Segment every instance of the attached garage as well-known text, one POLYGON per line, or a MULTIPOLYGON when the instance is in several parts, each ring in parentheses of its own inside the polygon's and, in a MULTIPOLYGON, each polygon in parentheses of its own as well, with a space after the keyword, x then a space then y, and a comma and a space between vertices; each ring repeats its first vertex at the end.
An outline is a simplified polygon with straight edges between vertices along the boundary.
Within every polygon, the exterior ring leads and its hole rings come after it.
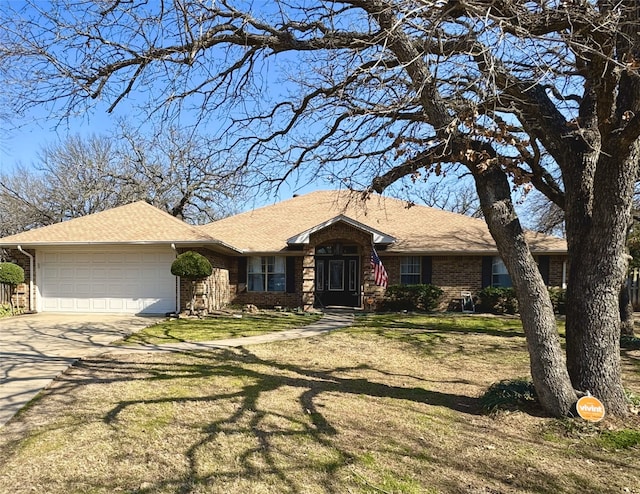
POLYGON ((40 293, 38 310, 45 312, 85 312, 159 314, 176 311, 176 279, 170 272, 171 264, 175 258, 175 253, 168 245, 163 248, 143 246, 69 250, 65 249, 51 250, 39 250, 37 254, 38 264, 36 270, 36 278, 40 293))
MULTIPOLYGON (((171 274, 171 266, 178 251, 203 248, 221 255, 238 254, 238 250, 215 239, 196 227, 189 225, 143 201, 130 204, 31 230, 0 239, 0 248, 7 250, 25 270, 26 281, 18 291, 28 310, 50 312, 79 312, 149 314, 165 314, 179 310, 179 280, 171 274)), ((226 284, 222 278, 213 285, 210 279, 210 295, 226 289, 226 297, 218 296, 219 300, 228 300, 228 272, 226 284)), ((217 266, 222 273, 226 266, 217 266)))

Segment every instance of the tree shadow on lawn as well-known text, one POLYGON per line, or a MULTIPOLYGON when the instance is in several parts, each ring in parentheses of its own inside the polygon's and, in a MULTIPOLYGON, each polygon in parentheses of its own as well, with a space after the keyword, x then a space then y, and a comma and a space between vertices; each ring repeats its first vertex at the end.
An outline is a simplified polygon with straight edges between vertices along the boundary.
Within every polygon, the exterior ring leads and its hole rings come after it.
MULTIPOLYGON (((84 398, 78 391, 90 385, 104 387, 105 396, 116 389, 124 393, 99 410, 95 419, 108 426, 115 438, 127 437, 130 428, 136 426, 136 411, 151 417, 167 405, 176 415, 160 433, 170 441, 180 427, 189 432, 188 441, 176 452, 186 460, 187 468, 171 470, 151 481, 130 485, 105 477, 101 492, 117 488, 139 493, 170 492, 185 494, 197 490, 229 485, 229 493, 264 481, 284 492, 300 492, 307 482, 320 487, 309 492, 340 493, 355 486, 357 491, 418 492, 429 486, 428 473, 417 487, 405 478, 424 468, 466 472, 478 487, 506 485, 521 482, 510 473, 526 467, 528 485, 539 486, 537 492, 556 492, 565 480, 525 463, 514 466, 512 459, 485 448, 487 428, 495 428, 494 435, 502 440, 509 435, 497 424, 485 420, 482 427, 474 426, 480 412, 479 399, 463 395, 425 389, 410 383, 427 381, 421 377, 393 373, 368 364, 334 367, 328 370, 261 357, 245 348, 176 354, 166 358, 155 355, 86 359, 62 376, 51 390, 44 392, 44 398, 66 399, 69 405, 84 398), (439 427, 455 427, 449 434, 460 435, 460 451, 470 447, 483 449, 473 463, 465 453, 459 455, 438 441, 439 427), (205 412, 182 423, 181 407, 200 408, 205 412), (398 413, 392 425, 384 425, 385 413, 398 413), (406 463, 410 463, 407 475, 393 470, 406 463), (360 418, 367 428, 352 430, 352 424, 360 424, 360 418), (360 436, 357 440, 341 437, 350 432, 360 436), (427 423, 421 430, 414 420, 423 420, 427 423), (273 402, 274 394, 283 395, 280 402, 273 402), (397 433, 385 435, 384 426, 397 433), (349 408, 340 408, 335 402, 346 403, 349 408)), ((451 492, 463 492, 466 480, 452 478, 449 484, 440 479, 440 487, 448 485, 451 492)), ((157 451, 120 453, 154 460, 157 451)), ((70 425, 71 429, 84 426, 79 420, 70 425)), ((63 419, 56 427, 70 426, 63 419)), ((522 437, 513 437, 513 443, 522 442, 522 437)), ((562 446, 544 445, 551 449, 562 446)))
MULTIPOLYGON (((141 406, 152 408, 157 405, 186 403, 205 406, 218 402, 235 402, 235 410, 201 427, 202 438, 190 446, 186 454, 189 464, 189 473, 183 481, 171 479, 138 491, 142 493, 168 487, 175 493, 189 493, 194 486, 223 481, 232 482, 234 478, 257 479, 266 474, 276 477, 285 487, 281 492, 299 492, 301 478, 291 476, 290 467, 283 464, 281 443, 284 437, 296 443, 311 443, 313 448, 331 452, 329 461, 322 465, 326 479, 325 492, 334 492, 331 479, 336 471, 358 461, 352 453, 338 446, 331 438, 338 434, 337 426, 323 413, 324 402, 338 395, 359 399, 378 399, 395 402, 400 408, 412 403, 423 406, 442 407, 470 416, 480 414, 478 398, 435 391, 413 386, 404 387, 375 381, 367 378, 349 377, 349 373, 367 372, 380 376, 380 382, 397 376, 366 364, 322 370, 260 358, 245 348, 208 352, 185 352, 191 363, 168 364, 161 359, 141 364, 130 365, 123 356, 121 361, 106 361, 102 359, 89 359, 78 364, 76 378, 66 383, 69 389, 95 383, 108 384, 135 380, 166 381, 215 377, 229 379, 238 384, 235 389, 225 389, 218 393, 177 397, 172 395, 121 400, 104 414, 103 421, 115 429, 121 426, 121 417, 129 409, 141 406), (202 450, 211 450, 221 438, 237 437, 249 433, 255 444, 239 452, 237 469, 229 468, 228 472, 202 473, 200 465, 202 450), (287 390, 297 397, 296 408, 271 409, 260 402, 264 397, 281 390, 287 390), (284 423, 285 427, 273 426, 274 421, 284 423)), ((401 375, 407 382, 413 377, 401 375)), ((65 384, 57 392, 64 392, 65 384)))
POLYGON ((472 347, 481 345, 481 353, 485 355, 497 354, 503 351, 511 351, 520 346, 526 353, 526 340, 523 330, 519 327, 515 327, 499 329, 483 329, 460 327, 450 323, 436 324, 426 324, 400 320, 402 321, 381 321, 372 325, 364 321, 354 327, 344 331, 357 337, 362 335, 368 338, 373 335, 382 339, 403 343, 413 348, 423 355, 432 356, 445 351, 451 356, 455 353, 463 355, 474 351, 472 347), (497 335, 501 339, 494 339, 497 335))

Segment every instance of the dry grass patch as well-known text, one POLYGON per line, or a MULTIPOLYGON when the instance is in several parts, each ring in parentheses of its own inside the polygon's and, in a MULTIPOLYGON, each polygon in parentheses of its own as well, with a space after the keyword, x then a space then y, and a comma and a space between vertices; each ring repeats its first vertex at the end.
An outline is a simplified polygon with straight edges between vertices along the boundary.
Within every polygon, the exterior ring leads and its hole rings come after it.
MULTIPOLYGON (((173 355, 155 354, 118 356, 116 360, 98 358, 84 361, 65 374, 29 409, 0 430, 0 492, 23 493, 318 493, 564 493, 583 492, 640 493, 640 450, 635 444, 621 449, 603 441, 603 432, 622 428, 612 422, 586 427, 582 422, 557 420, 520 412, 482 415, 478 398, 493 380, 529 374, 523 337, 511 319, 501 327, 435 326, 430 319, 417 317, 395 321, 377 317, 361 321, 355 328, 321 337, 238 349, 173 355)), ((637 368, 629 361, 639 356, 627 354, 625 371, 634 391, 639 394, 637 368)), ((632 432, 640 430, 638 419, 630 419, 623 428, 632 432)))

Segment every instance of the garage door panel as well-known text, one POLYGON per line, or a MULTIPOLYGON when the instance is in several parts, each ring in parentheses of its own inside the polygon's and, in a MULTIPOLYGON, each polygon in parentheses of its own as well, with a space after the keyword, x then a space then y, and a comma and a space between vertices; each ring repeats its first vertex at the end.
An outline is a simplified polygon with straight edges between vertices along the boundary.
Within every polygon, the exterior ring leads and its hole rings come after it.
POLYGON ((77 266, 75 269, 75 279, 78 280, 91 280, 92 278, 91 269, 88 265, 87 267, 77 266))
MULTIPOLYGON (((57 262, 61 264, 74 264, 76 261, 76 255, 69 253, 60 253, 57 257, 57 262)), ((81 262, 86 262, 90 260, 80 253, 78 261, 81 262)))
POLYGON ((122 312, 125 306, 122 299, 110 298, 108 300, 107 298, 108 306, 109 310, 111 311, 122 312))
POLYGON ((83 280, 75 283, 75 295, 78 297, 85 297, 89 298, 91 296, 93 287, 92 283, 88 281, 83 280))
POLYGON ((71 297, 75 296, 75 287, 73 283, 69 281, 62 281, 58 283, 58 288, 57 292, 60 296, 67 297, 71 297))
POLYGON ((129 282, 135 281, 139 279, 141 274, 140 271, 136 270, 137 271, 130 270, 126 270, 124 273, 123 278, 129 282))
POLYGON ((133 253, 127 253, 124 258, 125 262, 129 264, 134 263, 139 263, 143 260, 144 256, 139 255, 141 254, 133 253))
POLYGON ((170 267, 175 257, 174 252, 146 250, 142 251, 123 250, 116 252, 81 251, 60 253, 44 252, 38 253, 40 268, 40 279, 39 283, 42 296, 41 305, 43 311, 91 312, 162 313, 175 311, 176 279, 170 272, 170 267))

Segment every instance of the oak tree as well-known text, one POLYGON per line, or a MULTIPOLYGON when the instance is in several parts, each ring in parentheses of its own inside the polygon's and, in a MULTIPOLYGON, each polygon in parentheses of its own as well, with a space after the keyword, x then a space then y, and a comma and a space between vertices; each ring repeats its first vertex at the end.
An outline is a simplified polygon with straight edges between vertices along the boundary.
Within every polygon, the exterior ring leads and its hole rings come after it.
POLYGON ((230 0, 173 0, 154 2, 60 0, 48 5, 36 2, 1 13, 0 76, 18 114, 44 102, 66 114, 99 107, 111 111, 134 97, 148 109, 169 116, 188 109, 200 124, 224 137, 227 148, 244 152, 238 166, 253 167, 267 180, 282 179, 303 169, 338 180, 343 186, 381 192, 399 180, 462 166, 473 176, 482 211, 516 289, 530 355, 531 371, 539 399, 551 414, 567 415, 579 394, 588 391, 602 399, 611 414, 625 415, 627 409, 621 380, 618 334, 618 292, 626 271, 625 240, 640 149, 640 4, 632 0, 410 0, 276 1, 263 4, 230 0), (510 198, 513 186, 534 187, 564 211, 569 255, 566 361, 562 353, 549 298, 510 198))

